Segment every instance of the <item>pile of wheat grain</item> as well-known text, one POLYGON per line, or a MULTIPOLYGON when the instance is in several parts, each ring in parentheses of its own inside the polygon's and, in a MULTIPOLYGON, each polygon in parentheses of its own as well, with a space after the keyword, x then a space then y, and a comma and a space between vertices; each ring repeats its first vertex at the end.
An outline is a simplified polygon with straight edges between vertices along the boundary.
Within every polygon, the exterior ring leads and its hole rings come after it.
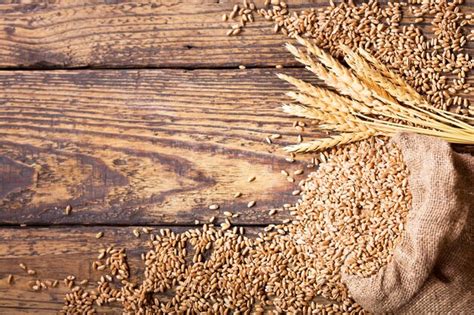
POLYGON ((312 173, 302 185, 304 193, 293 214, 298 216, 295 235, 299 235, 302 243, 311 244, 316 249, 315 253, 318 257, 321 269, 334 264, 334 275, 340 274, 340 267, 344 264, 346 273, 368 276, 380 269, 391 256, 391 251, 403 229, 411 202, 411 195, 408 188, 408 174, 400 152, 395 145, 380 138, 373 138, 369 140, 332 150, 327 162, 321 164, 316 172, 312 173), (302 225, 306 229, 299 229, 302 225))
POLYGON ((331 0, 329 6, 307 9, 297 12, 284 2, 278 0, 266 1, 265 6, 259 9, 250 1, 244 0, 242 4, 235 6, 232 15, 235 35, 242 34, 245 25, 254 21, 253 13, 275 23, 274 31, 282 33, 290 37, 297 35, 313 38, 318 46, 328 50, 336 56, 340 54, 339 45, 344 44, 352 48, 363 47, 391 69, 399 74, 432 104, 444 109, 451 108, 458 113, 474 115, 474 108, 469 103, 468 97, 473 90, 466 78, 474 65, 466 49, 468 40, 474 39, 474 30, 469 31, 466 27, 474 24, 473 14, 464 14, 461 9, 463 0, 448 1, 444 0, 411 0, 407 2, 389 2, 383 5, 374 0, 355 4, 351 1, 336 4, 331 0), (423 28, 423 33, 421 26, 431 24, 423 28), (424 32, 431 33, 428 37, 424 32))
POLYGON ((181 312, 199 313, 252 312, 298 313, 317 312, 360 312, 364 311, 350 297, 341 279, 341 272, 364 275, 375 273, 390 258, 391 250, 401 234, 411 198, 407 185, 407 172, 400 153, 396 147, 382 139, 373 138, 357 144, 338 148, 320 155, 318 169, 300 184, 301 198, 296 205, 289 207, 293 220, 281 225, 269 226, 257 235, 249 235, 240 227, 217 227, 210 223, 183 233, 161 230, 155 233, 147 229, 141 236, 148 235, 150 250, 142 255, 145 269, 139 280, 131 279, 125 251, 111 247, 101 250, 93 266, 101 275, 95 290, 69 283, 72 292, 66 295, 63 313, 93 312, 95 307, 119 303, 127 314, 147 314, 181 312))

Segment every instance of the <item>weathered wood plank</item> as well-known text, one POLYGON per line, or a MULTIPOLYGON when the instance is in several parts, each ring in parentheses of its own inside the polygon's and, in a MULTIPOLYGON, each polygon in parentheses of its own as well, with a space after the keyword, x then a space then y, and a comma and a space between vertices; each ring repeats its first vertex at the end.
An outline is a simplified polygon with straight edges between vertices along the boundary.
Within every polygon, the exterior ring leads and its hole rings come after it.
MULTIPOLYGON (((283 169, 294 171, 307 163, 287 163, 287 155, 281 149, 284 144, 295 143, 298 132, 292 125, 293 119, 281 112, 279 105, 288 100, 284 94, 290 87, 275 76, 276 69, 255 69, 251 70, 194 70, 133 70, 107 71, 97 70, 0 72, 0 222, 6 224, 191 224, 196 220, 206 220, 223 210, 233 210, 242 214, 236 221, 243 224, 275 222, 279 218, 267 216, 267 210, 295 200, 291 193, 302 176, 295 176, 296 182, 291 184, 279 173, 283 169), (265 137, 276 132, 284 135, 271 145, 265 142, 265 137), (220 210, 209 210, 208 206, 214 203, 221 204, 220 210), (67 204, 72 206, 72 215, 63 214, 67 204), (248 209, 247 203, 252 200, 258 201, 254 208, 248 209), (243 197, 233 198, 235 192, 243 192, 243 197), (248 183, 249 176, 256 176, 256 181, 248 183)), ((313 77, 300 69, 280 70, 314 81, 313 77)), ((308 127, 302 135, 307 139, 318 135, 308 127)))
MULTIPOLYGON (((139 239, 132 234, 134 227, 79 227, 71 228, 59 227, 57 228, 0 228, 0 314, 23 314, 27 313, 46 314, 53 314, 62 308, 64 295, 71 291, 64 285, 63 281, 68 275, 73 275, 80 281, 85 279, 90 280, 87 289, 94 289, 94 284, 104 273, 93 269, 92 264, 96 259, 100 249, 113 245, 117 248, 126 248, 132 279, 140 279, 144 269, 144 265, 140 258, 141 253, 148 251, 147 240, 147 235, 143 234, 139 239), (33 291, 28 283, 37 279, 45 281, 61 280, 59 286, 38 292, 33 291), (37 272, 32 277, 19 267, 20 262, 37 272), (14 276, 14 283, 10 285, 7 281, 9 273, 14 276), (104 231, 104 236, 100 239, 96 239, 95 234, 100 231, 104 231)), ((121 314, 118 307, 100 308, 101 313, 108 313, 121 314)), ((259 229, 253 228, 246 228, 246 235, 255 235, 259 229)), ((183 232, 187 228, 171 228, 176 232, 183 232)))
POLYGON ((126 67, 215 67, 245 65, 268 65, 295 63, 282 48, 285 36, 273 34, 271 23, 261 20, 245 30, 247 36, 233 37, 225 36, 230 24, 221 20, 222 13, 229 13, 234 5, 233 1, 218 2, 214 1, 170 1, 107 3, 100 1, 91 1, 86 5, 81 1, 61 1, 54 4, 34 4, 22 5, 14 4, 0 6, 0 67, 126 67))
MULTIPOLYGON (((230 24, 221 20, 222 14, 230 12, 236 1, 183 1, 177 0, 143 1, 62 1, 21 4, 0 4, 0 67, 46 68, 51 67, 61 68, 68 67, 179 67, 194 68, 235 67, 240 64, 251 66, 297 65, 294 59, 285 52, 283 45, 287 40, 286 36, 272 33, 272 23, 261 18, 247 27, 240 37, 225 36, 230 24)), ((289 1, 290 10, 298 11, 311 7, 328 6, 328 0, 303 1, 299 0, 289 1)), ((432 33, 430 24, 426 23, 421 26, 428 38, 432 33)), ((415 19, 407 14, 405 23, 411 23, 415 19)), ((465 9, 472 12, 472 5, 469 1, 465 9)), ((255 2, 261 7, 263 0, 255 2)))

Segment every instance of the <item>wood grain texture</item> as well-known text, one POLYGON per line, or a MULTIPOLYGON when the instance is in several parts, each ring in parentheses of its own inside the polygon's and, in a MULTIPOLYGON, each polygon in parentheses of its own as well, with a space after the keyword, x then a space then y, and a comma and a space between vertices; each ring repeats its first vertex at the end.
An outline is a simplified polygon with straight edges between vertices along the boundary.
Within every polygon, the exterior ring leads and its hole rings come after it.
MULTIPOLYGON (((272 23, 259 17, 255 23, 248 24, 241 36, 231 37, 225 35, 231 24, 221 20, 222 15, 230 12, 236 1, 186 1, 172 0, 144 1, 98 1, 61 0, 52 2, 46 1, 18 4, 0 4, 0 67, 45 68, 86 67, 119 68, 127 67, 204 68, 235 67, 242 64, 252 67, 273 66, 277 64, 290 65, 298 65, 285 50, 282 45, 288 40, 283 34, 273 34, 272 23)), ((290 10, 299 11, 311 7, 328 6, 328 0, 316 0, 310 1, 293 0, 289 1, 290 10)), ((426 23, 420 26, 427 37, 431 37, 432 31, 430 24, 426 23)), ((412 23, 414 19, 408 12, 403 23, 412 23)), ((472 11, 471 0, 468 0, 465 10, 472 11)), ((255 1, 261 8, 263 0, 255 1)))
MULTIPOLYGON (((98 281, 100 277, 106 273, 92 269, 92 264, 97 258, 100 249, 113 245, 117 248, 125 248, 130 268, 132 280, 139 281, 144 270, 144 264, 140 257, 141 253, 146 253, 149 249, 147 242, 147 235, 143 234, 139 239, 132 234, 134 227, 109 227, 105 229, 101 227, 63 227, 61 228, 0 228, 0 303, 0 314, 54 314, 62 308, 64 295, 70 291, 62 281, 68 276, 73 275, 80 281, 85 279, 89 280, 88 289, 94 289, 94 281, 98 281), (33 291, 28 282, 37 279, 44 281, 51 280, 60 280, 59 288, 51 288, 38 292, 33 291), (37 274, 32 277, 19 267, 20 262, 24 264, 29 268, 35 270, 37 274), (9 273, 14 276, 14 282, 11 286, 7 281, 9 273), (95 234, 100 231, 104 231, 104 236, 100 239, 96 239, 95 234)), ((100 313, 121 314, 120 309, 112 306, 100 309, 100 313)), ((251 237, 260 231, 256 228, 246 228, 246 235, 251 237)), ((174 232, 181 232, 187 229, 183 227, 171 227, 174 232)))
MULTIPOLYGON (((0 222, 6 224, 193 224, 195 220, 206 220, 222 211, 229 210, 242 213, 236 222, 266 224, 279 219, 267 215, 267 210, 297 200, 291 193, 303 175, 295 176, 296 183, 289 183, 280 172, 284 168, 290 172, 305 166, 309 156, 297 163, 288 163, 281 146, 295 142, 299 132, 291 126, 294 119, 281 112, 280 105, 288 100, 284 94, 290 87, 275 76, 276 69, 255 69, 251 70, 122 70, 26 71, 0 72, 0 222), (265 142, 265 137, 276 132, 284 136, 271 145, 265 142), (222 205, 219 210, 209 211, 208 206, 214 203, 222 205), (67 216, 63 213, 67 205, 72 205, 72 214, 67 216), (247 203, 252 200, 258 201, 254 208, 248 209, 247 203), (232 198, 237 191, 243 194, 239 199, 232 198), (249 176, 256 176, 256 181, 248 183, 249 176)), ((297 69, 281 69, 287 73, 315 81, 310 73, 297 69)), ((319 133, 308 127, 302 135, 307 139, 317 137, 319 133)))

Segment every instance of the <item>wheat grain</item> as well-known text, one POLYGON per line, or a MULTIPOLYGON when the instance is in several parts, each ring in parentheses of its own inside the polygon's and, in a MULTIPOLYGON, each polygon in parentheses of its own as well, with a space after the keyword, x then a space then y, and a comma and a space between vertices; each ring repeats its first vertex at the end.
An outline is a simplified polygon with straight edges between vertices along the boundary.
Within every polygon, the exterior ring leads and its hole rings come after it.
POLYGON ((140 233, 138 229, 136 228, 132 230, 133 235, 138 238, 140 237, 140 233))

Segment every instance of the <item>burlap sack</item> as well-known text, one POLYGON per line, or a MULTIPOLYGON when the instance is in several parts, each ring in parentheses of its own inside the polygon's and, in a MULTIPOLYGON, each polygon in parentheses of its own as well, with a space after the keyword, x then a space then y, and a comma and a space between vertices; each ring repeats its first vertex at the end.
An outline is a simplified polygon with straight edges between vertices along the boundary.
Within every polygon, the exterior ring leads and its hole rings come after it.
POLYGON ((410 171, 409 184, 413 196, 412 207, 402 240, 394 249, 393 259, 375 275, 369 278, 344 275, 343 279, 355 300, 367 310, 376 313, 419 314, 474 314, 474 236, 473 232, 474 194, 474 156, 453 152, 448 143, 434 138, 408 134, 400 134, 393 139, 400 146, 406 163, 410 171))

